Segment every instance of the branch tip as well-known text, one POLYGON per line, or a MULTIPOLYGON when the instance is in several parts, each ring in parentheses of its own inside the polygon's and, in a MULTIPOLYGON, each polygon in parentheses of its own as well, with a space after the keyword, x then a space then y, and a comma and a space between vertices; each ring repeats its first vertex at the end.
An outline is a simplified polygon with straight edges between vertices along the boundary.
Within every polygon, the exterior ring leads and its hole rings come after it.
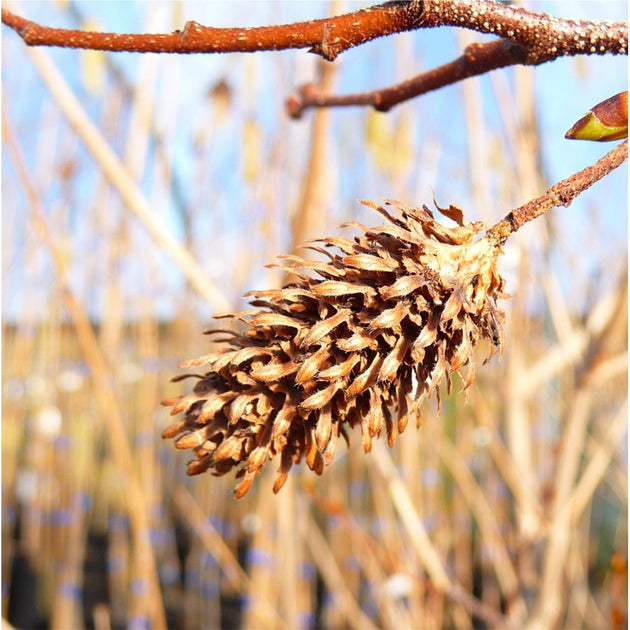
POLYGON ((583 192, 625 162, 628 156, 628 140, 625 140, 593 164, 557 183, 540 196, 513 210, 504 218, 487 231, 487 237, 496 239, 499 243, 504 243, 508 237, 525 224, 552 209, 559 206, 568 207, 583 192))

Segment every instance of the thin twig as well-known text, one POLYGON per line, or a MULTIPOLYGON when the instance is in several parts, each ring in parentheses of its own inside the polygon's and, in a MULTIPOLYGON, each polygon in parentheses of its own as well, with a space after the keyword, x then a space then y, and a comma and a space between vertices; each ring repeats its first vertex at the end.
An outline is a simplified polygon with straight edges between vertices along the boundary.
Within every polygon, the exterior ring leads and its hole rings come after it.
POLYGON ((27 44, 114 51, 178 53, 250 52, 306 48, 332 62, 343 51, 382 36, 405 31, 443 26, 456 26, 499 36, 518 43, 528 50, 529 63, 539 64, 557 57, 584 54, 627 54, 627 23, 621 22, 574 20, 559 18, 501 4, 491 0, 409 0, 398 0, 339 16, 291 24, 246 28, 216 28, 204 26, 194 21, 187 22, 183 30, 167 34, 119 34, 52 28, 34 23, 2 7, 2 21, 17 32, 27 44))
POLYGON ((496 239, 502 243, 512 234, 525 224, 555 207, 560 206, 568 207, 577 196, 623 163, 628 158, 628 141, 625 140, 593 164, 554 185, 542 195, 513 210, 502 220, 489 229, 487 233, 488 237, 496 239))
POLYGON ((417 28, 421 25, 421 13, 413 2, 393 2, 335 17, 289 24, 248 28, 217 28, 204 26, 194 21, 186 22, 184 29, 168 34, 122 34, 51 28, 43 26, 14 14, 2 7, 2 21, 16 31, 28 45, 36 46, 40 45, 90 49, 94 50, 167 53, 199 53, 250 52, 306 48, 330 61, 334 60, 340 52, 378 37, 417 28))
POLYGON ((286 106, 287 112, 294 118, 299 118, 306 109, 317 107, 371 106, 378 111, 386 112, 396 105, 421 95, 460 81, 467 78, 484 74, 492 70, 518 64, 527 64, 527 51, 520 45, 509 40, 501 39, 486 43, 474 43, 466 47, 463 55, 452 61, 395 85, 367 92, 342 95, 329 95, 319 93, 314 85, 308 84, 300 88, 299 93, 289 96, 286 106))

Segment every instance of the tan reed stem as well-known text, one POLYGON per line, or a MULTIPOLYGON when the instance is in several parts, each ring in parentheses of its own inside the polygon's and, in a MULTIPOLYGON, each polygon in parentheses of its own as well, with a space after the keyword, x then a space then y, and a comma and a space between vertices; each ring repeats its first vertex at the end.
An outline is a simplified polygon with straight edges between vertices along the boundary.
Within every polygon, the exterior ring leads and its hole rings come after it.
MULTIPOLYGON (((296 210, 292 224, 293 251, 314 236, 316 224, 323 221, 322 213, 327 189, 326 173, 327 165, 326 153, 332 113, 325 110, 319 110, 314 114, 311 129, 311 142, 310 153, 301 185, 299 204, 296 210)), ((318 66, 321 87, 325 90, 331 89, 336 73, 336 66, 319 61, 318 66)))
POLYGON ((627 405, 621 408, 606 430, 603 440, 593 453, 585 468, 565 504, 565 509, 569 511, 568 519, 572 524, 577 522, 592 499, 595 492, 610 464, 615 452, 628 428, 628 413, 627 405))
POLYGON ((343 575, 334 554, 321 531, 310 513, 307 517, 307 527, 305 533, 306 537, 305 541, 314 563, 319 570, 330 591, 334 593, 340 600, 341 606, 345 614, 345 623, 350 627, 356 630, 376 630, 376 626, 372 622, 364 613, 344 580, 343 575))
POLYGON ((424 527, 415 507, 412 502, 405 486, 396 471, 391 457, 382 442, 377 441, 374 446, 374 458, 380 472, 388 483, 388 490, 406 529, 413 547, 421 559, 436 589, 463 606, 476 615, 489 621, 495 627, 511 627, 511 624, 498 613, 475 598, 458 584, 453 582, 449 577, 439 556, 424 527))
POLYGON ((222 312, 230 309, 230 304, 223 294, 202 270, 186 248, 172 236, 168 229, 156 215, 140 189, 123 165, 97 127, 89 118, 78 100, 72 92, 58 69, 45 51, 37 49, 28 49, 27 51, 45 84, 70 123, 82 139, 105 174, 119 193, 130 211, 139 219, 159 248, 167 253, 199 295, 218 311, 222 312))
MULTIPOLYGON (((186 520, 209 552, 216 558, 219 565, 223 569, 226 579, 239 593, 245 593, 250 589, 251 579, 241 566, 228 546, 209 521, 206 515, 190 492, 181 484, 177 484, 173 489, 172 498, 179 511, 180 516, 186 520)), ((258 602, 268 617, 273 619, 274 628, 287 628, 287 624, 278 614, 274 607, 266 599, 262 598, 258 602)))
POLYGON ((518 577, 500 531, 499 525, 494 517, 492 508, 485 493, 481 489, 471 472, 464 463, 464 459, 461 454, 451 442, 442 434, 435 445, 447 468, 460 488, 462 495, 467 503, 471 513, 475 516, 483 540, 489 554, 503 594, 510 602, 510 617, 516 625, 520 625, 527 614, 525 604, 519 592, 520 587, 518 577))
POLYGON ((2 119, 3 136, 8 146, 10 154, 31 207, 33 222, 52 255, 58 280, 69 312, 73 320, 78 339, 95 379, 95 397, 108 433, 110 447, 117 465, 126 477, 127 486, 126 490, 127 506, 133 529, 136 546, 137 569, 148 583, 147 595, 145 603, 151 622, 156 629, 167 629, 155 559, 151 546, 150 529, 146 505, 134 466, 132 452, 126 433, 122 414, 110 381, 111 372, 100 348, 93 328, 85 311, 69 287, 66 275, 64 257, 50 231, 39 196, 27 170, 20 146, 5 108, 2 119))

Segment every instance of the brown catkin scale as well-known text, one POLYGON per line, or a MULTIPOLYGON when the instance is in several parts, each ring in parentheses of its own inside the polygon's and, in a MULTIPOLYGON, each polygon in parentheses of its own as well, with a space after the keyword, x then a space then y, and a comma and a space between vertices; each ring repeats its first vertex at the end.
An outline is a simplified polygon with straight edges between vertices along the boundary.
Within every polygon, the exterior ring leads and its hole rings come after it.
POLYGON ((326 256, 324 263, 286 255, 279 266, 299 279, 281 289, 250 293, 253 309, 227 317, 247 324, 243 334, 224 329, 208 332, 222 335, 220 351, 186 363, 184 367, 204 365, 207 372, 199 378, 191 394, 164 402, 180 419, 164 431, 164 437, 177 437, 176 448, 191 449, 196 458, 188 466, 189 475, 209 471, 218 476, 235 469, 240 482, 234 493, 239 498, 245 495, 269 458, 279 457, 280 468, 273 492, 279 492, 292 465, 304 458, 309 468, 319 474, 332 461, 340 434, 347 440, 347 430, 359 426, 365 452, 370 451, 373 439, 384 433, 391 446, 413 416, 420 425, 419 406, 434 390, 439 400, 439 382, 445 377, 450 390, 450 374, 466 366, 464 389, 474 381, 474 346, 482 337, 491 340, 491 353, 503 345, 503 312, 496 306, 505 285, 495 266, 501 249, 496 240, 481 235, 482 223, 464 224, 461 211, 454 207, 439 210, 459 224, 452 229, 439 224, 427 206, 416 210, 392 201, 387 203, 395 212, 373 203, 363 203, 387 219, 385 224, 370 228, 352 222, 363 234, 352 239, 326 237, 307 246, 326 256))

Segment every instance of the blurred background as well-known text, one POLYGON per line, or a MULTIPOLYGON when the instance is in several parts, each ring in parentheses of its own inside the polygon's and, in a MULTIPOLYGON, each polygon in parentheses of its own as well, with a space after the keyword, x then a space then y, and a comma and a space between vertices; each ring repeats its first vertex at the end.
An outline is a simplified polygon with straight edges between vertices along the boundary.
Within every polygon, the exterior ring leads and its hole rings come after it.
MULTIPOLYGON (((303 51, 221 55, 149 55, 27 48, 12 30, 2 27, 2 617, 17 628, 492 628, 508 619, 518 628, 627 628, 627 167, 621 167, 572 203, 526 226, 507 242, 500 268, 508 282, 506 351, 482 367, 466 396, 455 387, 437 416, 435 400, 425 404, 421 429, 410 426, 391 451, 383 444, 365 456, 357 434, 321 477, 295 467, 279 496, 270 493, 277 466, 272 463, 243 500, 232 499, 233 477, 185 477, 188 455, 159 437, 171 420, 159 401, 187 391, 188 382, 170 383, 181 362, 213 350, 203 333, 216 313, 246 308, 245 291, 281 286, 281 273, 264 266, 311 237, 342 234, 342 221, 381 222, 357 201, 395 199, 409 205, 456 204, 472 219, 490 226, 552 184, 600 158, 612 145, 566 141, 563 133, 594 104, 627 88, 627 58, 601 57, 565 59, 536 68, 512 68, 451 86, 380 113, 360 107, 306 112, 299 122, 286 117, 284 101, 304 83, 313 82, 329 93, 346 93, 388 86, 455 58, 468 43, 489 39, 456 28, 400 34, 347 51, 333 65, 303 51)), ((171 32, 190 20, 213 26, 253 26, 317 18, 369 6, 363 2, 10 2, 2 5, 27 18, 52 26, 122 32, 171 32)), ((566 17, 627 20, 626 2, 523 2, 529 8, 566 17)))

